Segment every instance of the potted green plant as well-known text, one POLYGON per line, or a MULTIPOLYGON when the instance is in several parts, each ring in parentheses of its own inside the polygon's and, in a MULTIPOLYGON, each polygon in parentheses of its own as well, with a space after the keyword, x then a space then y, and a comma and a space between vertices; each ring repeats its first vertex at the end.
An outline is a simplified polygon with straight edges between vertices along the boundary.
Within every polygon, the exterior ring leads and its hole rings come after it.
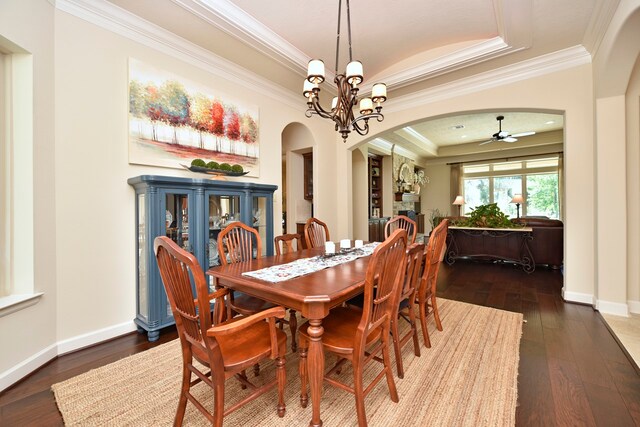
POLYGON ((468 218, 456 222, 455 226, 470 227, 495 228, 519 228, 521 226, 512 222, 507 215, 502 212, 496 203, 490 203, 492 204, 480 205, 472 210, 468 218))

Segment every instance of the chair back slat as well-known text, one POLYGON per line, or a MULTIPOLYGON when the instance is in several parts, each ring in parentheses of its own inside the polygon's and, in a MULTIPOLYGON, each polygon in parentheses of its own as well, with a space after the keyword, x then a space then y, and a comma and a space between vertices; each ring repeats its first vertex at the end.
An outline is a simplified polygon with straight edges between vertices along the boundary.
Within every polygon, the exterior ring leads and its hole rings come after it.
POLYGON ((385 226, 385 239, 389 237, 394 230, 399 229, 403 229, 407 232, 408 238, 408 243, 411 244, 415 243, 416 238, 417 234, 417 225, 415 221, 408 217, 403 215, 398 215, 387 222, 385 226))
POLYGON ((162 236, 155 239, 154 247, 161 277, 173 312, 179 335, 189 337, 191 341, 202 342, 207 330, 211 325, 209 301, 198 297, 198 295, 208 295, 208 287, 201 268, 195 257, 181 248, 169 238, 162 236), (194 281, 196 292, 194 297, 191 284, 191 277, 194 281), (198 299, 199 307, 194 304, 194 298, 198 299))
POLYGON ((218 239, 218 246, 219 258, 222 265, 250 260, 254 258, 254 247, 257 258, 262 255, 262 245, 259 233, 254 229, 240 222, 233 222, 227 226, 224 230, 220 232, 218 239))
POLYGON ((323 222, 313 217, 308 219, 306 223, 304 228, 305 238, 307 248, 313 248, 320 247, 324 246, 325 242, 330 240, 329 231, 327 225, 323 222))
POLYGON ((437 278, 440 265, 444 257, 446 250, 446 240, 448 228, 448 220, 444 219, 432 232, 426 249, 424 270, 418 291, 418 298, 426 299, 430 295, 436 292, 437 278))
POLYGON ((414 295, 421 278, 420 274, 424 255, 425 247, 424 243, 414 243, 407 248, 406 256, 407 260, 405 277, 399 301, 401 301, 414 295))
POLYGON ((390 319, 397 309, 399 293, 405 276, 407 235, 405 230, 397 229, 384 242, 377 246, 372 255, 368 265, 365 281, 363 315, 358 330, 361 337, 357 337, 363 349, 367 336, 381 327, 384 334, 388 333, 390 319))
POLYGON ((276 255, 280 255, 296 251, 302 249, 301 242, 301 234, 283 234, 274 238, 275 245, 276 255), (295 247, 293 246, 295 242, 295 247))

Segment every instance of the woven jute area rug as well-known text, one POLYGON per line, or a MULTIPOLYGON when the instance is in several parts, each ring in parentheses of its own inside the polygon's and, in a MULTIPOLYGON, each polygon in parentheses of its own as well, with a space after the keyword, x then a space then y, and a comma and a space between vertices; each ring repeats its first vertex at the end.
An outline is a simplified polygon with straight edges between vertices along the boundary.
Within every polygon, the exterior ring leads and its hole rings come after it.
MULTIPOLYGON (((515 424, 519 348, 523 315, 454 301, 438 299, 444 331, 437 331, 432 318, 429 322, 432 349, 424 348, 420 335, 421 357, 414 356, 412 342, 403 348, 405 379, 395 379, 400 399, 399 403, 391 402, 385 380, 380 381, 364 401, 369 426, 510 426, 515 424)), ((172 426, 179 394, 182 361, 179 341, 175 340, 54 385, 52 389, 66 425, 71 426, 172 426)), ((304 409, 299 404, 298 354, 287 354, 286 415, 280 419, 276 413, 276 390, 269 392, 225 418, 224 426, 307 426, 311 418, 311 405, 304 409)), ((321 407, 321 416, 325 426, 357 426, 354 396, 325 384, 321 407)), ((208 421, 188 402, 185 426, 206 426, 208 421)), ((226 405, 244 397, 237 380, 228 379, 226 385, 226 405)), ((201 383, 194 387, 195 392, 208 408, 212 408, 212 390, 201 383)), ((253 380, 253 373, 248 374, 254 383, 273 378, 274 364, 270 361, 261 364, 261 375, 253 380)), ((365 385, 379 372, 381 364, 370 362, 365 371, 365 385)), ((353 373, 348 362, 340 375, 350 384, 353 373)), ((327 368, 336 360, 327 356, 327 368)))

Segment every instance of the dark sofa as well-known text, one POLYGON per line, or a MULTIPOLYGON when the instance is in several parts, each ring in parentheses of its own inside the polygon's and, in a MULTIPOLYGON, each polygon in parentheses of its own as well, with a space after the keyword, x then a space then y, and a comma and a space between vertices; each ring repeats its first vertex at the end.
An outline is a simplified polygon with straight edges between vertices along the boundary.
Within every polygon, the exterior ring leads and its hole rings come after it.
POLYGON ((563 252, 564 248, 563 241, 564 226, 562 221, 553 219, 541 218, 525 218, 513 219, 512 222, 533 228, 533 240, 529 243, 536 265, 546 264, 554 268, 560 268, 563 263, 563 252))

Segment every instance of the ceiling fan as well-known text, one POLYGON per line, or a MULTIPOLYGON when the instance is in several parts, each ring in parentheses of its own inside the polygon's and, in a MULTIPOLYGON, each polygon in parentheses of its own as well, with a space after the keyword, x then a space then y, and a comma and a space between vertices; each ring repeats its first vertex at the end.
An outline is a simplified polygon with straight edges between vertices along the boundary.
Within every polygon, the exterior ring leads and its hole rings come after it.
POLYGON ((519 133, 511 135, 508 131, 503 131, 501 126, 504 116, 501 115, 496 117, 496 119, 499 123, 499 130, 497 133, 493 134, 491 139, 480 143, 479 145, 484 145, 492 142, 499 141, 503 141, 508 143, 512 143, 518 141, 517 137, 528 136, 537 133, 533 131, 519 133))

